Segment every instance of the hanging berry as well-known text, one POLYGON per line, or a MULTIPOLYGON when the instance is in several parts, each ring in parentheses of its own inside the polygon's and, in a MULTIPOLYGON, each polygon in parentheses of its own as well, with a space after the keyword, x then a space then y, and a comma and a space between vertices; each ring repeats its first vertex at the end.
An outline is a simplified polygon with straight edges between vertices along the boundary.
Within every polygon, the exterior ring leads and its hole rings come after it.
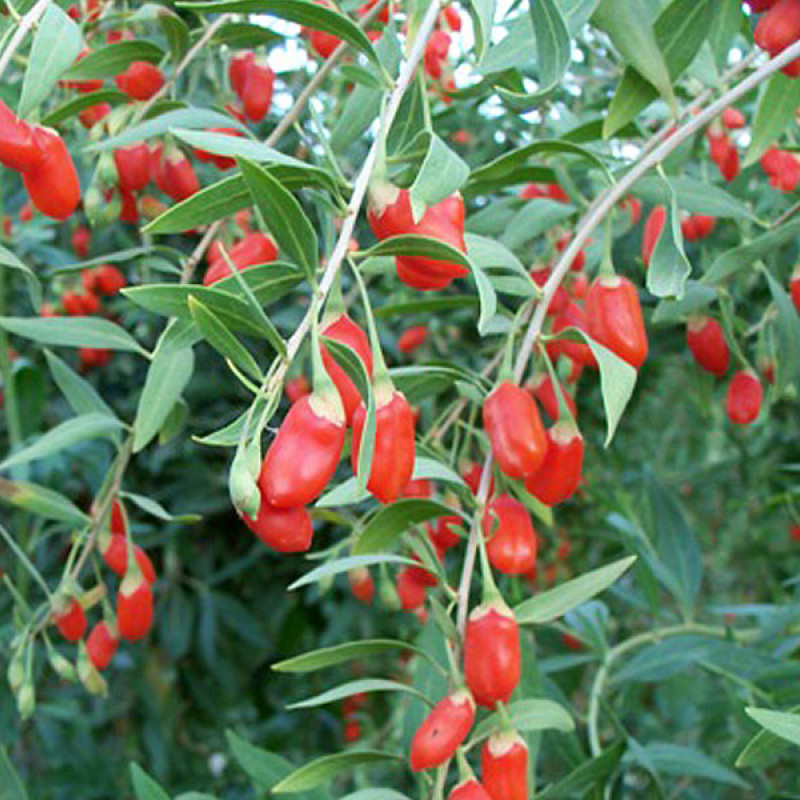
POLYGON ((508 380, 500 383, 485 400, 483 410, 484 425, 490 440, 492 453, 500 469, 511 478, 522 478, 535 473, 540 467, 545 456, 547 446, 545 433, 535 401, 528 392, 508 380))
POLYGON ((491 708, 498 702, 507 703, 520 680, 521 668, 521 652, 519 628, 512 612, 500 597, 495 597, 475 608, 469 616, 464 638, 464 675, 466 683, 478 705, 491 708))
POLYGON ((710 316, 691 316, 688 321, 686 334, 688 347, 696 363, 704 370, 718 377, 722 376, 728 371, 730 351, 721 325, 710 316))
POLYGON ((136 570, 131 570, 122 583, 117 595, 117 621, 120 637, 128 641, 137 641, 146 636, 152 626, 153 616, 153 600, 151 586, 144 577, 136 570))
POLYGON ((627 278, 615 275, 601 276, 593 281, 588 290, 586 302, 589 332, 593 339, 610 350, 638 370, 647 358, 648 344, 638 294, 635 287, 627 278))
POLYGON ((763 388, 761 382, 756 374, 749 370, 742 370, 734 374, 729 384, 726 403, 727 414, 732 423, 743 425, 749 424, 756 420, 760 412, 763 396, 763 388))
POLYGON ((528 748, 524 740, 514 730, 494 734, 487 739, 481 751, 481 763, 483 783, 493 800, 529 800, 528 767, 528 748))
POLYGON ((537 547, 537 537, 528 511, 524 505, 509 495, 503 494, 493 499, 486 507, 482 522, 483 533, 486 539, 486 551, 491 565, 500 572, 507 575, 519 575, 530 571, 536 565, 537 547))
POLYGON ((562 419, 547 431, 547 452, 541 467, 537 473, 525 480, 525 488, 545 505, 553 506, 568 499, 575 493, 581 477, 584 449, 584 442, 579 430, 572 420, 562 419))
POLYGON ((82 638, 85 632, 87 625, 87 619, 83 608, 77 599, 72 598, 66 602, 63 608, 53 614, 52 619, 62 637, 67 641, 71 642, 75 642, 82 638))
POLYGON ((482 785, 475 778, 471 778, 466 781, 460 783, 452 789, 448 796, 448 800, 494 800, 482 785))
POLYGON ((468 690, 460 689, 442 699, 430 712, 412 739, 410 750, 410 768, 416 772, 437 767, 452 757, 468 735, 474 723, 476 710, 475 703, 468 690))
POLYGON ((105 621, 101 621, 92 629, 87 640, 87 653, 91 662, 97 670, 104 671, 110 663, 118 647, 119 639, 114 629, 105 621))
POLYGON ((270 505, 262 494, 259 510, 255 520, 244 514, 242 518, 247 526, 264 544, 281 553, 289 553, 306 552, 311 546, 313 534, 312 520, 308 511, 304 506, 288 508, 277 508, 270 505))
POLYGON ((650 261, 657 242, 660 237, 666 221, 666 208, 663 206, 656 206, 651 211, 645 223, 642 242, 641 254, 645 267, 649 267, 650 261))
POLYGON ((141 101, 146 101, 152 98, 164 85, 164 78, 159 68, 147 61, 133 61, 126 70, 115 77, 115 82, 119 90, 134 100, 141 101))

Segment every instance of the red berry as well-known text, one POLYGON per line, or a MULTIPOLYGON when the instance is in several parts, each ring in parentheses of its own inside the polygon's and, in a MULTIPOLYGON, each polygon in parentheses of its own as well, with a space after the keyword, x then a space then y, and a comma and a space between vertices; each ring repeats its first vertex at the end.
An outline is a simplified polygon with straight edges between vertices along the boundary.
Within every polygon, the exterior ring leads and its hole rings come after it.
MULTIPOLYGON (((482 464, 472 463, 466 466, 462 472, 462 477, 472 491, 473 495, 477 495, 483 470, 482 464)), ((490 474, 490 484, 488 496, 493 495, 495 487, 494 476, 490 474)))
POLYGON ((483 782, 492 800, 529 800, 528 777, 528 748, 524 740, 514 731, 494 734, 488 738, 481 751, 481 762, 483 782))
POLYGON ((424 344, 427 338, 427 327, 423 325, 419 325, 405 330, 398 339, 398 350, 403 353, 412 353, 424 344))
POLYGON ((302 375, 287 380, 284 388, 287 397, 290 403, 294 403, 311 393, 311 387, 306 377, 302 375))
POLYGON ((262 495, 271 505, 280 508, 295 508, 309 504, 323 491, 337 468, 345 441, 346 428, 344 414, 338 397, 327 397, 314 393, 299 400, 291 406, 263 461, 259 482, 262 495))
MULTIPOLYGON (((558 407, 558 400, 554 384, 548 373, 538 373, 530 382, 529 387, 537 401, 540 403, 545 412, 551 420, 556 421, 560 418, 558 407)), ((562 393, 565 402, 574 418, 577 413, 575 402, 570 393, 562 386, 562 393)))
POLYGON ((448 796, 448 800, 493 800, 484 787, 476 779, 470 779, 454 787, 448 796))
POLYGON ((571 420, 565 419, 558 422, 547 431, 548 447, 544 461, 538 472, 526 479, 525 485, 527 490, 544 504, 551 506, 567 500, 575 493, 581 477, 584 449, 583 439, 575 424, 571 420))
POLYGON ((77 226, 73 231, 71 237, 71 244, 74 251, 81 260, 85 260, 88 256, 91 240, 91 235, 88 229, 84 226, 77 226))
POLYGON ((507 703, 520 680, 521 668, 521 653, 519 629, 512 612, 501 599, 478 606, 471 612, 466 628, 464 646, 464 675, 466 683, 478 705, 492 707, 498 702, 507 703))
MULTIPOLYGON (((547 309, 547 315, 552 316, 562 313, 566 308, 569 303, 569 294, 563 285, 558 285, 547 309)), ((531 270, 530 275, 532 279, 539 287, 543 287, 551 274, 551 270, 548 266, 543 268, 531 270)))
POLYGON ((57 220, 63 220, 69 217, 78 205, 81 195, 80 185, 74 164, 62 138, 52 129, 35 126, 33 130, 33 139, 39 154, 39 160, 35 166, 22 173, 23 183, 33 204, 40 212, 57 220))
POLYGON ((424 605, 426 596, 426 590, 428 586, 428 581, 421 578, 421 569, 413 567, 405 567, 397 574, 396 588, 401 605, 404 610, 411 611, 419 608, 424 605))
POLYGON ((138 192, 145 188, 151 179, 151 163, 148 145, 144 142, 116 149, 113 155, 118 177, 118 186, 122 192, 138 192))
MULTIPOLYGON (((401 235, 417 235, 437 239, 464 253, 466 249, 464 238, 464 204, 461 195, 457 193, 427 208, 421 219, 415 222, 412 214, 409 191, 386 185, 371 191, 368 213, 369 224, 379 240, 401 235)), ((421 256, 396 256, 396 265, 399 279, 411 287, 425 291, 445 288, 455 279, 468 275, 468 269, 461 264, 436 260, 421 256)))
POLYGON ((696 362, 701 368, 718 377, 722 376, 727 372, 729 364, 729 348, 721 325, 713 318, 706 316, 694 316, 689 319, 687 326, 687 344, 692 355, 696 362))
POLYGON ((291 508, 277 508, 270 505, 262 495, 258 513, 255 521, 246 515, 242 517, 246 525, 262 542, 278 552, 285 553, 305 552, 311 547, 313 532, 312 520, 306 508, 302 506, 291 508))
POLYGON ((111 111, 111 106, 107 103, 100 103, 86 108, 79 112, 78 116, 80 122, 85 129, 90 129, 107 116, 111 111))
POLYGON ((95 270, 95 280, 97 292, 103 295, 108 296, 116 294, 128 284, 123 273, 115 266, 108 264, 98 266, 95 270))
MULTIPOLYGON (((547 351, 551 359, 555 360, 562 354, 579 365, 597 368, 597 363, 590 347, 583 341, 558 339, 547 342, 547 351)), ((586 312, 577 303, 569 301, 563 311, 554 317, 551 332, 554 336, 570 328, 574 328, 588 334, 588 323, 586 312)))
POLYGON ((373 600, 375 592, 374 582, 368 569, 363 567, 350 570, 348 574, 349 585, 354 596, 361 602, 366 605, 370 605, 373 600))
MULTIPOLYGON (((373 356, 366 333, 345 313, 341 313, 323 327, 322 336, 347 346, 357 354, 366 370, 371 377, 373 369, 373 356)), ((362 401, 361 396, 355 384, 330 353, 323 341, 321 347, 322 360, 326 371, 337 387, 345 412, 348 424, 352 423, 353 417, 362 401)))
POLYGON ((490 562, 495 569, 504 574, 517 575, 527 573, 536 565, 537 547, 537 539, 530 515, 524 505, 509 495, 503 494, 493 499, 486 507, 482 522, 483 533, 486 539, 486 551, 490 562))
POLYGON ((147 101, 160 90, 164 83, 164 78, 159 68, 147 61, 133 61, 125 71, 114 78, 118 89, 136 101, 147 101))
MULTIPOLYGON (((393 503, 409 483, 413 472, 415 456, 415 435, 413 414, 405 397, 401 392, 394 390, 389 395, 381 397, 381 389, 376 391, 375 438, 372 462, 367 488, 382 503, 393 503)), ((366 409, 362 401, 353 417, 353 434, 351 462, 354 473, 358 473, 358 460, 366 417, 366 409)))
POLYGON ((158 159, 156 168, 154 172, 154 180, 157 187, 165 194, 177 201, 183 200, 197 192, 200 188, 198 180, 191 162, 179 149, 173 148, 158 159))
MULTIPOLYGON (((250 267, 271 262, 277 260, 278 252, 276 246, 271 238, 259 232, 246 234, 237 244, 227 251, 229 260, 237 270, 241 271, 250 267)), ((203 281, 204 285, 208 286, 228 277, 232 274, 228 261, 216 247, 215 258, 210 258, 210 264, 203 281)))
POLYGON ((87 653, 90 660, 94 667, 100 671, 104 671, 108 666, 116 651, 119 643, 119 639, 105 621, 101 621, 92 629, 87 640, 87 653))
POLYGON ((53 614, 53 621, 62 637, 69 642, 75 642, 82 638, 85 632, 87 625, 86 615, 83 608, 79 602, 74 598, 69 600, 68 604, 64 610, 53 614))
POLYGON ((643 235, 641 254, 645 267, 649 266, 653 251, 662 232, 666 219, 666 208, 663 206, 656 206, 651 211, 645 223, 643 235))
POLYGON ((510 381, 504 381, 485 399, 483 410, 484 426, 491 442, 492 453, 500 469, 509 477, 522 478, 536 472, 544 459, 546 451, 546 437, 535 401, 528 392, 510 381))
POLYGON ((786 192, 793 192, 800 182, 800 163, 791 152, 773 148, 766 151, 760 160, 762 168, 769 178, 770 185, 774 188, 786 192))
POLYGON ((610 350, 637 369, 644 363, 648 350, 648 341, 644 326, 639 298, 635 287, 628 279, 620 276, 602 276, 595 279, 589 287, 586 302, 589 331, 593 339, 610 350))
POLYGON ((730 106, 722 112, 721 119, 723 126, 731 130, 742 128, 746 125, 746 120, 743 113, 739 110, 730 106))
MULTIPOLYGON (((774 57, 800 39, 800 4, 795 0, 776 0, 759 20, 753 35, 754 43, 774 57)), ((798 77, 800 73, 800 59, 796 59, 781 69, 789 77, 798 77)))
POLYGON ((712 216, 702 215, 695 215, 685 218, 681 223, 682 231, 684 238, 690 241, 706 238, 712 233, 716 225, 716 218, 712 216))
POLYGON ((734 374, 729 384, 726 403, 727 413, 731 422, 742 425, 750 424, 757 418, 760 412, 763 396, 763 387, 757 375, 751 371, 742 370, 734 374))
POLYGON ((257 57, 248 64, 244 81, 239 95, 242 102, 245 116, 252 121, 258 122, 264 119, 269 110, 272 100, 275 74, 263 57, 257 57))
POLYGON ((800 264, 794 268, 790 281, 789 286, 792 301, 799 314, 800 312, 800 264))
POLYGON ((117 595, 117 621, 120 637, 128 641, 137 641, 146 636, 152 626, 153 616, 153 599, 150 584, 143 578, 136 575, 129 575, 123 580, 117 595))
POLYGON ((412 739, 410 750, 410 768, 416 772, 437 767, 452 757, 468 735, 474 723, 476 710, 475 702, 467 690, 460 689, 443 698, 430 712, 412 739))

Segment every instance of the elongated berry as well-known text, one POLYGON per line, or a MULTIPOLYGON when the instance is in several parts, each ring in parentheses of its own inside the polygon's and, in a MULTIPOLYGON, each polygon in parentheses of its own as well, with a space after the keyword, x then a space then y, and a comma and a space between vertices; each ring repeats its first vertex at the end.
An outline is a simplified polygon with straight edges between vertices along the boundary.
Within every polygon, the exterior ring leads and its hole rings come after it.
POLYGON ((459 784, 453 788, 448 796, 448 800, 493 800, 491 796, 481 784, 476 779, 470 779, 459 784))
POLYGON ((255 521, 246 515, 242 517, 246 525, 262 542, 278 552, 287 553, 305 552, 311 547, 313 532, 312 520, 305 506, 289 508, 277 508, 270 505, 262 494, 260 506, 255 521))
POLYGON ((547 431, 548 446, 546 455, 542 466, 538 472, 526 480, 525 485, 527 490, 544 504, 551 506, 567 500, 575 493, 581 477, 584 451, 583 439, 576 425, 571 420, 565 419, 560 421, 547 431))
POLYGON ((137 641, 146 636, 152 626, 153 618, 153 600, 151 586, 142 576, 131 574, 124 579, 117 594, 117 621, 120 637, 128 641, 137 641))
POLYGON ((686 334, 688 347, 696 363, 704 370, 718 377, 723 375, 728 371, 730 351, 721 325, 713 317, 703 316, 692 316, 688 321, 686 334))
POLYGON ((100 621, 91 631, 87 640, 87 652, 90 660, 96 669, 102 671, 107 668, 118 647, 119 639, 115 631, 106 621, 100 621))
POLYGON ((515 732, 503 732, 491 735, 486 741, 481 752, 482 781, 492 800, 529 800, 528 773, 528 748, 524 740, 515 732))
POLYGON ((530 515, 524 505, 509 495, 503 494, 495 498, 487 505, 482 522, 483 533, 486 539, 486 550, 489 560, 493 567, 503 574, 512 575, 524 574, 535 567, 537 552, 537 539, 530 515))
POLYGON ((75 642, 82 638, 85 632, 87 625, 87 621, 84 609, 76 599, 72 598, 68 602, 64 609, 53 614, 53 621, 62 637, 66 640, 71 642, 75 642))
POLYGON ((749 424, 756 420, 760 412, 763 396, 763 387, 757 375, 749 370, 743 370, 734 374, 729 384, 726 402, 727 413, 731 422, 741 425, 749 424))
POLYGON ((443 698, 430 712, 412 739, 410 751, 410 766, 413 771, 420 771, 437 767, 453 756, 458 748, 466 738, 474 723, 476 708, 475 703, 468 690, 460 689, 443 698))
POLYGON ((521 652, 519 628, 512 612, 502 600, 498 599, 492 602, 478 606, 470 614, 466 628, 464 646, 464 675, 466 683, 478 705, 492 707, 498 702, 508 702, 520 679, 521 669, 521 652))
POLYGON ((588 290, 586 303, 589 332, 594 339, 637 369, 644 363, 648 352, 648 342, 643 320, 638 294, 634 285, 626 277, 615 276, 600 276, 593 281, 588 290))

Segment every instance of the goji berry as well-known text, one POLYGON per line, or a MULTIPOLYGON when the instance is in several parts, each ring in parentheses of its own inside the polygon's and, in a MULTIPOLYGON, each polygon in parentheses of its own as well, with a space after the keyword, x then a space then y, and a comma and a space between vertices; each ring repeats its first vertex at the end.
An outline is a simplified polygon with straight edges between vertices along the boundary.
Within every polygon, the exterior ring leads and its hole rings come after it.
POLYGON ((483 533, 486 540, 486 550, 489 560, 493 567, 503 574, 512 575, 524 574, 532 569, 536 562, 537 550, 537 538, 529 513, 524 505, 509 495, 503 494, 494 498, 486 507, 482 522, 483 533))
POLYGON ((731 422, 741 425, 750 424, 757 418, 760 412, 763 396, 763 388, 761 382, 755 373, 749 370, 742 370, 734 374, 729 384, 726 402, 727 413, 731 422))
POLYGON ((262 496, 258 513, 254 520, 245 514, 242 518, 246 525, 262 542, 278 552, 285 553, 305 552, 311 547, 313 532, 312 520, 305 506, 289 508, 277 508, 269 504, 266 499, 262 496))
POLYGON ((583 439, 574 422, 568 419, 559 421, 547 431, 547 453, 540 469, 525 481, 525 487, 531 494, 545 504, 551 506, 569 499, 575 492, 581 477, 584 449, 583 439))
POLYGON ((595 279, 590 286, 587 294, 586 305, 589 330, 591 337, 637 369, 641 367, 647 356, 648 350, 648 342, 643 320, 639 298, 635 287, 627 278, 620 276, 602 276, 595 279))
POLYGON ((686 336, 688 348, 697 364, 706 371, 718 377, 723 375, 728 371, 730 351, 721 325, 713 317, 696 315, 688 319, 686 336))
POLYGON ((412 739, 410 750, 410 768, 415 772, 437 767, 453 756, 458 748, 466 738, 474 723, 476 710, 475 702, 467 690, 460 689, 443 698, 429 713, 412 739))
POLYGON ((489 737, 482 748, 481 755, 482 778, 489 795, 495 800, 529 800, 528 777, 528 748, 524 740, 515 732, 500 732, 489 737))

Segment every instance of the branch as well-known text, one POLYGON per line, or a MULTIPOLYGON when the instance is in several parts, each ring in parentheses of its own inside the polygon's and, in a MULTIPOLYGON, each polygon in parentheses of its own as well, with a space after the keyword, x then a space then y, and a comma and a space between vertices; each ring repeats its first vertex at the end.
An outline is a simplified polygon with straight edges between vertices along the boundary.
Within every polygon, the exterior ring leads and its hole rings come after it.
POLYGON ((652 168, 662 161, 686 140, 716 117, 733 102, 751 91, 791 61, 800 56, 800 40, 766 63, 695 116, 638 162, 619 182, 609 188, 590 208, 578 226, 574 236, 560 258, 542 289, 542 296, 537 306, 515 363, 514 376, 517 383, 521 380, 543 325, 547 310, 557 289, 570 269, 570 265, 588 239, 592 232, 638 180, 652 168))
POLYGON ((37 23, 46 10, 51 0, 37 0, 36 4, 28 11, 22 19, 18 27, 5 50, 0 58, 0 78, 1 78, 13 57, 14 54, 25 38, 27 34, 37 23))

